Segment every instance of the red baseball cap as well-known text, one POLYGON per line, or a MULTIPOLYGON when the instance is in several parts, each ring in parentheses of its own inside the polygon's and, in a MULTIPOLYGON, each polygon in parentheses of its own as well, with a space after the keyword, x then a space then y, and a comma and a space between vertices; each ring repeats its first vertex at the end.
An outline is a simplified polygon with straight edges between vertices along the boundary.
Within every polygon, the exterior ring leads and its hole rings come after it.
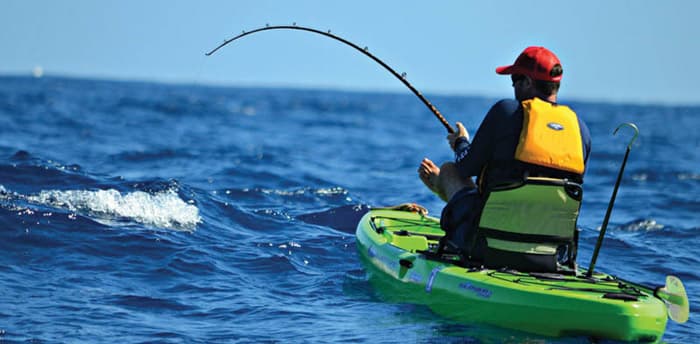
POLYGON ((513 65, 497 67, 496 70, 497 74, 523 74, 535 80, 558 82, 562 79, 562 73, 552 73, 552 70, 555 65, 561 65, 559 60, 555 54, 549 50, 543 47, 538 47, 532 46, 526 48, 518 57, 513 65), (552 74, 558 74, 553 76, 552 74))

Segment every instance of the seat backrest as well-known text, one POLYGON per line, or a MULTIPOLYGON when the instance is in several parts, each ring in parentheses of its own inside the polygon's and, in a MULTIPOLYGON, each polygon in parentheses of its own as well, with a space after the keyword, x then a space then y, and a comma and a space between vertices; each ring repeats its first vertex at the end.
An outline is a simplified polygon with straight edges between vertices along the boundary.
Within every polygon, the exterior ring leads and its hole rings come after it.
POLYGON ((479 234, 486 239, 486 247, 484 255, 484 262, 486 266, 494 268, 506 267, 528 271, 558 271, 557 262, 572 265, 575 258, 577 236, 576 227, 582 196, 581 185, 564 180, 547 178, 529 178, 519 185, 490 191, 479 221, 479 234))

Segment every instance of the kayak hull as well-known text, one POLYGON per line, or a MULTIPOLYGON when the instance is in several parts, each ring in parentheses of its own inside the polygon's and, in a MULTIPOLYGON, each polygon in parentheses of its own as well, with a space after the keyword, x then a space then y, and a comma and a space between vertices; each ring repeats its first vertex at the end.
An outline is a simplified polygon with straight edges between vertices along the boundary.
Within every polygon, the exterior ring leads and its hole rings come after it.
POLYGON ((425 304, 438 314, 462 323, 479 323, 548 336, 582 336, 629 341, 653 342, 661 339, 667 323, 666 305, 649 291, 620 281, 609 275, 597 273, 591 278, 585 278, 583 272, 569 275, 547 274, 530 274, 509 270, 495 270, 463 267, 445 259, 437 260, 424 252, 434 250, 442 233, 437 219, 409 212, 392 210, 371 210, 360 220, 356 232, 358 252, 376 288, 382 289, 389 298, 401 302, 425 304))

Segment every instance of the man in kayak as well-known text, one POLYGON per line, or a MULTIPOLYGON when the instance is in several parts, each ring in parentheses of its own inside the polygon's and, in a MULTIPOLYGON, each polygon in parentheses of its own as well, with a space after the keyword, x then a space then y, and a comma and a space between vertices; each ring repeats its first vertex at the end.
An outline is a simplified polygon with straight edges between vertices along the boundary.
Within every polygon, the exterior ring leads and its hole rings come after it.
POLYGON ((489 110, 471 142, 467 131, 462 123, 456 122, 457 131, 446 136, 455 154, 455 162, 445 162, 439 167, 428 158, 423 159, 418 169, 419 176, 426 186, 447 202, 441 217, 441 226, 446 233, 448 247, 461 251, 469 257, 480 257, 485 244, 482 239, 474 238, 479 217, 489 190, 502 185, 516 185, 529 176, 556 178, 582 183, 591 143, 589 131, 584 122, 567 107, 556 104, 558 92, 563 73, 561 63, 554 53, 543 47, 527 47, 512 65, 495 68, 497 73, 511 76, 515 99, 500 100, 489 110), (542 141, 541 137, 549 135, 547 129, 567 134, 564 146, 558 141, 542 141), (538 113, 539 118, 555 118, 543 129, 533 128, 532 113, 538 113), (565 125, 560 124, 559 115, 563 110, 570 119, 565 125), (470 179, 476 176, 478 186, 470 179))

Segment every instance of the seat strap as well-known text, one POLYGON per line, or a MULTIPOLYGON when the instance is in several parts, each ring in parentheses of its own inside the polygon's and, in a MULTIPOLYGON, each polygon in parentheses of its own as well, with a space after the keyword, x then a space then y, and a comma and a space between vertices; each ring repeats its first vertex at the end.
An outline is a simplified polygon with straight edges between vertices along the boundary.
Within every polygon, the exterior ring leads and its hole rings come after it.
POLYGON ((531 243, 568 243, 573 242, 573 238, 569 237, 556 236, 548 235, 532 234, 516 233, 489 228, 480 227, 480 231, 487 237, 502 240, 531 243))

